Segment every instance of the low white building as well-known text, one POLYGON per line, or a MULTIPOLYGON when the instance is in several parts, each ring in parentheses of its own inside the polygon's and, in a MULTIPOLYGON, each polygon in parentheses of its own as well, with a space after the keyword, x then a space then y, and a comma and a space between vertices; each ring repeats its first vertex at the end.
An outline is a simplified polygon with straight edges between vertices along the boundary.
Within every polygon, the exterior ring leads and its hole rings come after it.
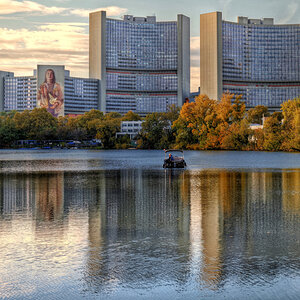
POLYGON ((122 121, 121 124, 121 131, 116 133, 116 137, 120 137, 126 135, 127 135, 131 138, 129 139, 135 139, 136 137, 140 132, 142 128, 142 123, 145 121, 122 121))

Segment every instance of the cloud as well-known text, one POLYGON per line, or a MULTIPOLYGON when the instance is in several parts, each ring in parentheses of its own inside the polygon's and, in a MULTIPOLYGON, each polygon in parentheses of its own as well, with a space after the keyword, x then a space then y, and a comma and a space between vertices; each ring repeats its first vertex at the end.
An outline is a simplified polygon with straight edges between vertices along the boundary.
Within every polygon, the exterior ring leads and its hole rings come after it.
MULTIPOLYGON (((27 1, 5 0, 1 0, 0 5, 0 15, 7 15, 17 13, 38 13, 42 15, 64 14, 69 15, 74 15, 82 17, 88 17, 91 10, 81 9, 77 9, 62 7, 51 6, 47 6, 31 1, 27 1)), ((107 16, 113 17, 120 16, 126 14, 128 10, 126 8, 122 8, 117 6, 107 6, 109 7, 104 7, 93 10, 94 11, 104 10, 107 12, 107 16)))
POLYGON ((16 29, 0 28, 0 60, 1 70, 15 72, 16 75, 30 75, 37 64, 45 63, 54 64, 65 64, 68 69, 76 71, 79 75, 86 77, 88 74, 88 36, 85 23, 48 23, 38 26, 35 30, 21 29, 16 29))
POLYGON ((83 17, 88 17, 90 12, 95 11, 106 11, 107 15, 107 16, 111 17, 116 16, 120 16, 126 14, 128 11, 128 9, 119 7, 117 6, 110 6, 108 7, 98 8, 91 11, 90 10, 80 9, 74 9, 70 11, 70 14, 77 15, 83 17))
POLYGON ((61 13, 66 10, 65 8, 52 6, 53 7, 48 7, 38 3, 31 1, 23 1, 21 2, 13 0, 1 0, 0 5, 0 14, 3 15, 11 14, 16 13, 27 13, 38 12, 42 14, 42 15, 51 14, 57 14, 61 13))
POLYGON ((292 19, 293 21, 294 16, 298 14, 299 12, 299 4, 295 2, 290 2, 286 7, 286 9, 282 14, 279 20, 279 23, 286 24, 284 23, 289 23, 292 19))

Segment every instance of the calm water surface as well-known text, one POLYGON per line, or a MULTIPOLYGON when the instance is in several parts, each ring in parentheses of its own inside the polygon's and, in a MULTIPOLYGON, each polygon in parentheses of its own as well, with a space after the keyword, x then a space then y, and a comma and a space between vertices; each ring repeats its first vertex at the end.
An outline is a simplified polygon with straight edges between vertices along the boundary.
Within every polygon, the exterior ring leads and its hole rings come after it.
POLYGON ((286 153, 224 152, 206 152, 186 151, 185 156, 188 167, 184 170, 162 170, 162 163, 164 156, 163 151, 83 151, 79 150, 59 151, 0 151, 0 298, 17 299, 241 299, 299 299, 300 291, 300 154, 286 153))

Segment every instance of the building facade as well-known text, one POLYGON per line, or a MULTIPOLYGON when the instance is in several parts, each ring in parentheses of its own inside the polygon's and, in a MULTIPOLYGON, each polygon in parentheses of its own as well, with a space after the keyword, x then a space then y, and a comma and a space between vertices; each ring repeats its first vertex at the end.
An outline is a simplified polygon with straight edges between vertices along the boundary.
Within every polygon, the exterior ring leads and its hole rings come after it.
POLYGON ((99 104, 102 111, 107 112, 118 112, 124 114, 130 110, 141 115, 154 112, 166 112, 169 105, 181 106, 185 98, 189 97, 190 85, 190 25, 189 18, 183 15, 177 15, 177 21, 157 22, 154 16, 144 18, 125 15, 123 20, 112 19, 106 18, 106 11, 100 11, 90 14, 89 53, 89 77, 101 80, 101 92, 99 96, 99 104))
MULTIPOLYGON (((37 71, 33 70, 33 76, 14 76, 14 73, 8 72, 0 72, 0 82, 2 82, 2 87, 0 84, 0 111, 9 111, 14 110, 18 111, 31 110, 37 107, 37 71)), ((64 115, 75 115, 82 114, 91 110, 92 109, 98 109, 99 80, 86 78, 71 77, 69 71, 65 69, 64 74, 64 115)))
POLYGON ((4 111, 10 111, 14 110, 18 111, 31 110, 36 107, 36 92, 37 80, 35 76, 20 76, 18 77, 13 76, 9 77, 4 77, 4 111))
POLYGON ((116 137, 121 137, 127 135, 132 139, 136 138, 139 133, 141 132, 142 128, 142 123, 145 121, 122 121, 121 124, 121 131, 116 133, 116 137))
POLYGON ((0 71, 0 112, 3 111, 4 111, 4 91, 5 81, 6 79, 14 76, 14 73, 10 72, 0 71))
POLYGON ((222 12, 215 12, 200 15, 200 84, 201 92, 214 99, 220 99, 222 93, 227 92, 242 96, 247 108, 263 105, 267 106, 271 110, 279 110, 282 102, 300 96, 300 25, 275 25, 273 18, 255 19, 249 19, 245 17, 238 17, 237 23, 222 20, 222 12))

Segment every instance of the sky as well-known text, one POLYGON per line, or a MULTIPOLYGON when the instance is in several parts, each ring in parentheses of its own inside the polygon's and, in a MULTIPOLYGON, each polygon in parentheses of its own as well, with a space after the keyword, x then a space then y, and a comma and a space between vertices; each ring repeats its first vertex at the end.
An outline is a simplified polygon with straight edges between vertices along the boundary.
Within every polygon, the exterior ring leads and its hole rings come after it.
POLYGON ((89 12, 100 10, 107 10, 107 17, 119 19, 125 14, 144 17, 156 15, 157 21, 168 21, 177 20, 177 14, 183 14, 190 17, 191 35, 191 91, 197 91, 199 84, 199 48, 200 14, 216 11, 221 11, 223 20, 236 21, 238 16, 246 16, 250 18, 258 18, 269 17, 274 18, 275 24, 300 24, 300 0, 187 0, 183 1, 157 0, 146 1, 142 0, 107 0, 103 1, 85 0, 0 0, 0 70, 14 72, 16 76, 31 75, 37 64, 56 64, 65 65, 67 69, 71 71, 71 76, 88 77, 88 18, 89 12))

